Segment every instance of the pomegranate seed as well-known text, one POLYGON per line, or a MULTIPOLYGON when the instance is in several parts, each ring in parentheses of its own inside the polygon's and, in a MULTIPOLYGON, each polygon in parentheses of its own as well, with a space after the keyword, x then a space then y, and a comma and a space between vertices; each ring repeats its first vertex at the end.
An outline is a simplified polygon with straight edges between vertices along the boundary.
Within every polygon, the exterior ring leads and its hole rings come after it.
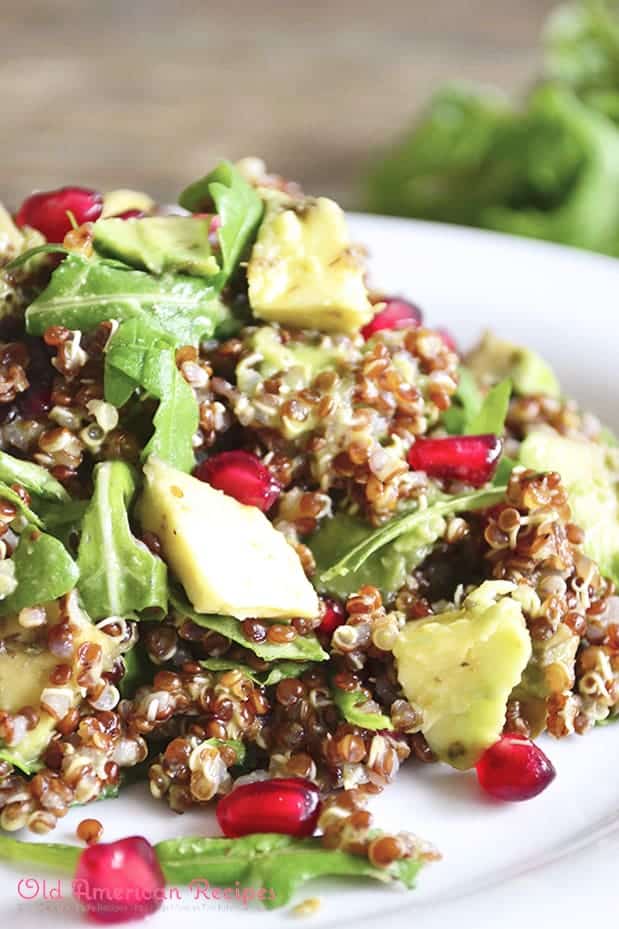
POLYGON ((253 833, 280 833, 298 837, 311 836, 315 829, 320 810, 320 794, 317 786, 308 780, 299 778, 276 778, 268 780, 257 781, 239 786, 219 801, 216 810, 217 819, 224 835, 230 838, 234 838, 253 833))
POLYGON ((511 733, 502 735, 500 740, 485 751, 476 767, 479 782, 484 791, 498 799, 506 801, 523 801, 533 798, 543 791, 554 780, 556 773, 554 766, 541 749, 526 737, 511 733))
POLYGON ((144 837, 134 836, 113 842, 95 844, 85 849, 80 855, 73 883, 73 895, 85 908, 91 920, 102 923, 120 923, 150 915, 160 908, 164 895, 165 881, 154 848, 144 837))
POLYGON ((52 407, 52 390, 51 386, 38 386, 31 387, 17 397, 17 404, 22 418, 27 419, 37 419, 47 413, 52 407))
POLYGON ((98 219, 102 211, 103 199, 100 193, 91 189, 76 187, 65 187, 55 190, 36 193, 27 198, 22 204, 15 218, 18 226, 30 226, 41 232, 50 243, 61 243, 72 227, 68 212, 72 214, 78 225, 98 219))
POLYGON ((282 487, 256 455, 240 450, 219 453, 211 457, 198 466, 195 472, 197 478, 208 483, 244 504, 255 506, 264 512, 268 511, 277 500, 282 487))
POLYGON ((455 436, 444 438, 421 438, 416 440, 409 453, 408 460, 410 466, 413 470, 422 471, 432 477, 461 481, 474 487, 480 487, 491 479, 496 470, 502 449, 502 440, 494 434, 475 436, 455 436))
POLYGON ((445 345, 449 350, 455 353, 458 353, 458 347, 456 342, 453 336, 447 329, 443 328, 439 328, 435 330, 439 334, 445 345))
POLYGON ((330 637, 336 628, 345 622, 345 612, 341 604, 329 597, 323 597, 324 610, 321 622, 318 628, 318 632, 326 636, 330 637))
POLYGON ((361 333, 366 340, 381 330, 392 330, 410 327, 416 328, 422 323, 422 314, 420 309, 411 303, 402 299, 395 298, 387 301, 385 308, 377 313, 371 321, 362 328, 361 333))

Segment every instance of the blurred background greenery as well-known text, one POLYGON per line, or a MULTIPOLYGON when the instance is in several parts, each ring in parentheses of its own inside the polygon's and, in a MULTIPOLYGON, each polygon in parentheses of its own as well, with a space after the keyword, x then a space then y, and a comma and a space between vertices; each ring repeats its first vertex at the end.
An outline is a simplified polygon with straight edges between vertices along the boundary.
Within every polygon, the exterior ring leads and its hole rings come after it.
POLYGON ((349 207, 486 226, 571 243, 614 254, 619 253, 619 33, 618 2, 583 0, 565 7, 550 0, 306 0, 175 0, 23 0, 2 4, 0 90, 2 110, 0 199, 15 205, 28 191, 77 181, 104 189, 121 185, 143 187, 161 198, 173 198, 188 180, 203 173, 221 156, 261 155, 274 170, 298 179, 308 191, 330 194, 349 207))

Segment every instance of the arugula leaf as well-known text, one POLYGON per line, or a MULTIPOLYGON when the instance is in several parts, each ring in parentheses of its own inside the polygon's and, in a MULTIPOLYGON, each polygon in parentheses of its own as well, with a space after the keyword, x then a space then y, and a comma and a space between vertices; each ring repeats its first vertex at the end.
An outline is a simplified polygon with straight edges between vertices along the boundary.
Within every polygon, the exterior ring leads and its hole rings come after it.
POLYGON ((70 556, 61 542, 33 527, 27 527, 22 533, 18 544, 12 556, 17 586, 13 593, 0 601, 0 616, 18 612, 24 608, 44 603, 58 598, 76 587, 79 575, 78 567, 70 556))
POLYGON ((23 842, 0 833, 0 859, 14 864, 39 866, 57 872, 74 874, 82 849, 79 847, 61 843, 23 842))
POLYGON ((211 658, 200 661, 201 666, 210 671, 218 671, 239 670, 256 684, 266 687, 275 685, 284 679, 296 678, 312 667, 311 662, 302 662, 289 660, 274 662, 267 670, 260 672, 256 671, 247 665, 225 658, 211 658))
MULTIPOLYGON (((386 884, 401 883, 408 889, 412 889, 424 861, 419 856, 402 859, 384 868, 374 867, 367 858, 323 847, 320 838, 299 839, 281 834, 254 834, 235 839, 199 837, 187 837, 159 842, 154 846, 166 881, 176 887, 208 880, 212 886, 241 886, 244 903, 257 898, 270 910, 290 903, 296 890, 309 880, 326 876, 369 878, 386 884)), ((74 873, 83 848, 59 843, 22 842, 6 835, 0 835, 0 859, 16 865, 38 866, 57 872, 74 873)))
POLYGON ((313 634, 302 636, 298 636, 290 642, 279 644, 274 644, 267 642, 258 643, 251 641, 244 636, 241 623, 233 617, 197 613, 177 591, 171 590, 170 595, 170 601, 179 614, 190 619, 196 624, 217 632, 234 642, 252 651, 261 658, 268 661, 283 659, 294 661, 320 661, 325 660, 329 657, 313 634))
POLYGON ((313 580, 318 590, 342 598, 346 598, 368 584, 377 588, 386 600, 405 584, 407 575, 425 560, 438 540, 443 536, 446 526, 444 518, 429 508, 425 510, 427 518, 416 525, 414 529, 373 554, 356 570, 330 578, 325 584, 323 574, 329 567, 343 558, 352 547, 372 537, 375 530, 366 521, 345 512, 339 512, 329 519, 322 522, 318 530, 306 542, 314 555, 317 574, 313 580))
POLYGON ((426 522, 430 516, 441 516, 450 515, 454 513, 486 508, 500 501, 505 493, 506 487, 502 486, 491 490, 481 490, 462 495, 440 499, 425 508, 402 514, 376 530, 369 536, 350 549, 346 555, 330 568, 321 574, 320 581, 326 583, 340 575, 345 575, 360 568, 370 556, 404 534, 413 531, 426 522))
POLYGON ((220 289, 235 269, 243 253, 255 234, 262 217, 264 207, 261 199, 254 188, 250 186, 231 163, 223 161, 209 174, 190 185, 180 194, 179 201, 180 205, 193 212, 199 212, 213 204, 221 220, 218 234, 223 260, 222 270, 216 284, 220 289))
POLYGON ((241 765, 244 763, 246 754, 246 747, 242 741, 229 739, 224 740, 216 738, 210 738, 201 742, 200 745, 210 745, 218 748, 223 747, 227 747, 233 749, 236 754, 236 765, 241 765))
POLYGON ((192 441, 199 424, 198 406, 193 391, 176 367, 174 345, 136 318, 123 323, 109 341, 105 357, 104 391, 106 400, 116 405, 120 401, 126 402, 129 386, 134 390, 138 385, 161 402, 153 420, 154 434, 143 451, 143 459, 152 454, 185 472, 192 472, 195 462, 192 441))
POLYGON ((42 523, 40 519, 13 489, 0 480, 0 499, 3 499, 15 506, 19 513, 30 523, 42 529, 42 523))
POLYGON ((72 329, 91 330, 104 321, 114 319, 121 321, 136 318, 174 339, 178 345, 197 345, 202 338, 211 338, 219 325, 229 319, 230 313, 216 297, 215 291, 211 285, 199 279, 177 274, 165 274, 157 278, 145 272, 134 270, 115 262, 88 259, 72 254, 54 271, 50 284, 30 305, 26 313, 26 329, 32 335, 42 335, 49 325, 62 325, 72 329))
POLYGON ((500 436, 505 432, 505 423, 512 391, 512 383, 508 377, 490 389, 476 415, 469 420, 466 425, 466 434, 475 435, 494 434, 500 436))
POLYGON ((43 254, 54 254, 58 253, 66 255, 72 254, 70 251, 60 244, 46 243, 28 249, 20 254, 3 267, 3 271, 11 272, 21 267, 26 264, 33 258, 43 254))
POLYGON ((492 482, 494 485, 498 486, 507 484, 510 478, 511 473, 518 463, 504 454, 500 459, 498 467, 492 482))
POLYGON ((363 706, 367 703, 368 699, 366 695, 360 691, 346 692, 334 685, 331 689, 334 702, 343 717, 347 722, 365 729, 374 730, 392 729, 391 718, 381 713, 364 711, 363 706))
POLYGON ((461 366, 458 373, 458 386, 451 405, 442 415, 442 423, 450 434, 464 434, 466 430, 466 424, 476 416, 482 406, 482 396, 474 376, 468 368, 461 366))
POLYGON ((42 761, 26 762, 18 752, 8 748, 0 748, 0 760, 5 761, 21 771, 25 775, 29 776, 40 770, 44 765, 42 761))
POLYGON ((42 503, 39 507, 40 514, 47 532, 62 542, 70 553, 74 553, 77 547, 77 536, 80 531, 83 518, 89 504, 87 500, 70 500, 65 503, 42 503))
POLYGON ((268 910, 288 904, 296 891, 304 882, 324 876, 366 877, 382 881, 383 883, 402 882, 408 888, 414 887, 416 876, 424 863, 419 858, 402 859, 386 868, 373 867, 366 857, 355 856, 345 852, 324 848, 319 838, 300 839, 278 834, 256 834, 237 839, 191 837, 160 842, 155 847, 166 880, 173 884, 186 884, 207 877, 210 883, 218 886, 233 886, 237 880, 244 889, 255 888, 256 898, 261 899, 268 910), (266 889, 259 898, 257 892, 260 887, 266 889))
POLYGON ((28 492, 44 500, 63 503, 69 501, 69 495, 65 489, 46 469, 28 461, 21 460, 0 450, 0 480, 9 484, 17 483, 24 487, 28 492))
POLYGON ((213 280, 220 271, 218 262, 213 254, 209 240, 210 220, 194 217, 172 216, 159 216, 126 220, 115 218, 97 220, 93 227, 93 246, 98 253, 116 258, 131 266, 159 275, 165 272, 177 272, 213 280))
POLYGON ((94 493, 84 517, 78 553, 78 565, 80 570, 79 591, 85 609, 94 620, 110 616, 128 617, 147 608, 156 607, 167 611, 167 569, 165 563, 132 535, 127 511, 136 489, 136 481, 128 465, 120 461, 99 463, 94 470, 94 493))
POLYGON ((121 695, 125 699, 132 699, 139 687, 152 681, 155 668, 142 644, 139 642, 122 655, 125 667, 125 671, 118 685, 121 695))

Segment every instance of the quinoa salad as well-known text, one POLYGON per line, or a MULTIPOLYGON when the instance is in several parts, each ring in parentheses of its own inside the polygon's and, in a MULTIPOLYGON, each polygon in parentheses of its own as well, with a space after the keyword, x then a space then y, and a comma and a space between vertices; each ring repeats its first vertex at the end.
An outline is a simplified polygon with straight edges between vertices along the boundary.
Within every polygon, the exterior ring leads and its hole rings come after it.
POLYGON ((470 784, 501 802, 528 801, 550 785, 557 773, 535 738, 580 735, 619 716, 619 450, 610 430, 563 393, 551 366, 529 346, 513 345, 490 331, 466 354, 408 298, 371 288, 363 246, 352 243, 342 210, 329 198, 315 198, 250 158, 233 165, 225 161, 180 193, 179 206, 159 205, 143 192, 72 187, 32 194, 14 214, 0 205, 0 860, 68 872, 91 890, 121 891, 111 911, 101 895, 77 897, 89 916, 103 922, 145 917, 161 906, 164 885, 205 877, 254 888, 267 908, 288 904, 310 878, 337 874, 413 887, 421 868, 441 858, 430 837, 388 832, 372 819, 371 801, 397 778, 400 767, 439 764, 477 772, 470 784), (154 845, 138 834, 113 843, 103 840, 104 808, 94 803, 137 783, 174 814, 209 805, 222 834, 175 838, 154 845), (28 842, 27 833, 49 834, 71 808, 88 804, 74 844, 28 842))

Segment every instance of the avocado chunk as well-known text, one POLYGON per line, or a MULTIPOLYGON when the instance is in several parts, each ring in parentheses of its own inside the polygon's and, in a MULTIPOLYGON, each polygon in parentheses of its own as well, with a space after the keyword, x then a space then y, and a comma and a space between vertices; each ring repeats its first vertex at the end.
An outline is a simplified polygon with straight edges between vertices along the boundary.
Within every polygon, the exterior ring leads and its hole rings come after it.
POLYGON ((175 469, 152 456, 144 466, 145 487, 139 508, 143 528, 154 533, 159 538, 165 560, 183 586, 196 612, 225 614, 240 619, 249 617, 278 618, 295 616, 313 618, 320 612, 317 595, 305 575, 298 556, 285 538, 257 507, 247 506, 196 478, 175 469))
POLYGON ((343 212, 334 201, 324 198, 295 201, 290 196, 267 194, 266 211, 248 264, 249 301, 254 314, 259 318, 295 327, 339 332, 356 333, 373 315, 364 280, 364 263, 351 244, 343 212))
POLYGON ((417 567, 430 553, 435 543, 443 536, 446 524, 443 517, 430 512, 426 521, 420 526, 384 546, 368 558, 360 568, 335 577, 326 582, 320 580, 322 574, 344 557, 350 549, 373 534, 375 529, 366 522, 354 516, 341 512, 323 522, 317 532, 306 541, 316 560, 317 585, 319 590, 341 597, 346 597, 356 592, 364 585, 371 585, 377 588, 386 602, 405 584, 407 575, 417 567))
POLYGON ((410 622, 401 631, 393 649, 397 664, 398 679, 409 701, 423 713, 422 731, 430 747, 440 759, 459 769, 467 769, 475 765, 483 752, 499 738, 504 726, 506 706, 511 692, 518 683, 531 656, 531 641, 520 604, 510 596, 516 585, 502 581, 487 581, 467 596, 461 609, 410 622))
MULTIPOLYGON (((39 711, 39 722, 15 745, 0 745, 0 756, 28 773, 37 769, 39 759, 47 746, 55 730, 57 720, 40 705, 45 701, 45 690, 65 690, 72 706, 77 706, 82 698, 82 692, 73 677, 61 689, 50 683, 50 674, 58 664, 58 659, 34 638, 35 633, 23 630, 14 614, 0 619, 0 634, 2 642, 0 653, 0 709, 13 715, 28 705, 39 711)), ((107 635, 92 624, 87 616, 75 604, 71 616, 76 649, 87 641, 99 645, 103 653, 103 670, 110 670, 119 653, 118 645, 113 637, 107 635)), ((56 603, 49 603, 46 608, 50 625, 60 620, 56 603)))
POLYGON ((466 364, 480 384, 485 387, 490 386, 506 378, 511 380, 514 392, 521 395, 542 394, 558 398, 561 393, 559 382, 551 367, 542 357, 532 350, 495 337, 491 332, 486 332, 478 346, 466 357, 466 364))
POLYGON ((128 211, 138 211, 144 213, 149 213, 155 205, 154 201, 149 195, 144 192, 121 188, 106 192, 103 197, 103 206, 101 218, 105 219, 118 216, 128 211))
POLYGON ((598 564, 602 573, 619 584, 619 484, 611 472, 612 459, 617 453, 612 448, 583 440, 569 439, 550 431, 540 429, 531 433, 520 446, 519 463, 528 468, 539 471, 556 471, 560 473, 568 492, 573 521, 585 531, 584 549, 586 554, 598 564))
POLYGON ((159 275, 165 272, 179 272, 202 277, 215 277, 219 271, 219 264, 212 252, 209 240, 209 230, 210 220, 191 217, 166 216, 128 219, 111 218, 97 221, 93 227, 93 246, 99 254, 119 260, 132 267, 159 275))

